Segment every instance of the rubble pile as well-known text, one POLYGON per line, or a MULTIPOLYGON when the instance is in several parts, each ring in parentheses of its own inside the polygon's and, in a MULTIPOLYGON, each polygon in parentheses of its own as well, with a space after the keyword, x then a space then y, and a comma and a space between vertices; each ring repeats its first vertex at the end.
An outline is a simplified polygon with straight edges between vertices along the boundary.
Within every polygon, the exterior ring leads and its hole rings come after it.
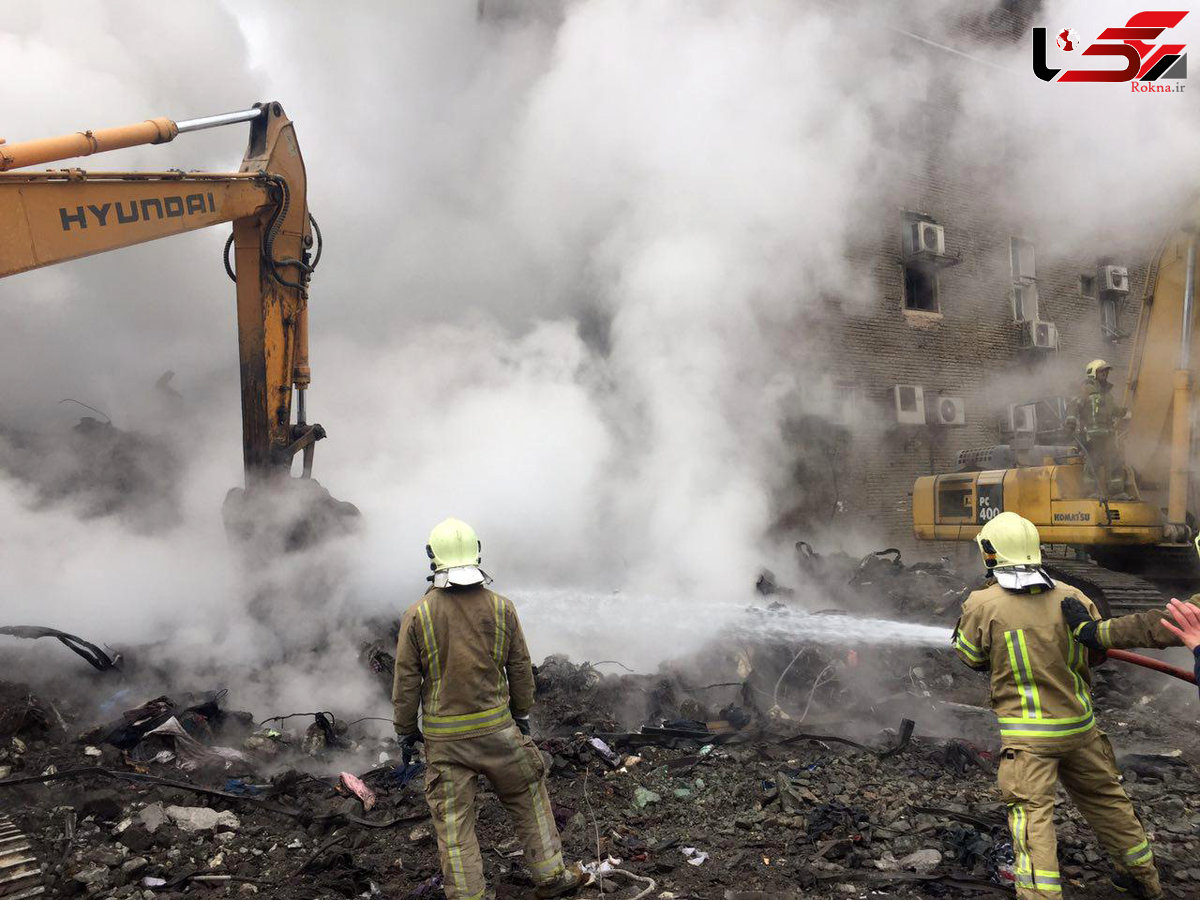
MULTIPOLYGON (((831 607, 856 612, 873 612, 888 610, 914 621, 938 621, 956 618, 963 599, 976 585, 960 573, 945 558, 938 562, 923 561, 908 565, 903 562, 900 551, 894 548, 879 550, 857 559, 844 553, 821 554, 805 541, 795 544, 795 558, 800 571, 808 582, 820 585, 831 607)), ((780 593, 791 595, 792 590, 777 584, 773 573, 764 570, 757 582, 758 591, 765 595, 780 593)))
MULTIPOLYGON (((829 608, 812 614, 787 603, 791 591, 765 572, 758 582, 764 600, 691 657, 664 662, 655 673, 631 672, 619 659, 577 662, 556 654, 535 667, 538 692, 532 731, 547 760, 553 806, 568 859, 580 861, 596 879, 583 896, 766 900, 797 897, 985 897, 1011 894, 1013 854, 995 781, 998 733, 987 703, 987 677, 959 665, 945 644, 966 581, 944 564, 905 566, 892 550, 857 559, 801 554, 808 577, 828 586, 829 608), (921 640, 889 640, 887 630, 915 629, 921 640)), ((391 740, 388 716, 397 622, 372 622, 354 663, 376 679, 378 706, 365 710, 325 710, 280 714, 238 710, 236 692, 180 690, 148 650, 109 651, 62 631, 26 626, 0 629, 0 639, 18 638, 26 655, 0 657, 0 802, 13 821, 1 825, 29 844, 40 881, 50 896, 112 898, 219 896, 436 898, 442 895, 438 851, 423 796, 423 765, 391 740), (30 686, 29 652, 52 646, 54 637, 89 664, 30 686)), ((1096 671, 1096 706, 1153 843, 1169 897, 1192 897, 1200 890, 1200 780, 1192 766, 1200 759, 1193 698, 1162 678, 1109 664, 1096 671)), ((477 821, 488 879, 500 898, 528 897, 532 883, 510 825, 495 795, 482 786, 477 821)), ((1071 895, 1112 897, 1104 854, 1072 806, 1059 809, 1061 865, 1071 895)))
MULTIPOLYGON (((740 648, 743 678, 700 685, 687 665, 666 666, 652 675, 601 671, 603 666, 552 656, 539 665, 535 735, 549 762, 551 798, 568 857, 589 866, 597 880, 583 895, 631 897, 644 887, 607 873, 617 868, 654 880, 654 897, 703 898, 1005 896, 1011 889, 1012 855, 995 781, 994 741, 954 738, 956 709, 976 709, 986 698, 985 680, 964 670, 953 676, 953 702, 940 696, 952 664, 943 650, 919 650, 896 669, 873 666, 866 681, 881 688, 872 701, 856 667, 840 666, 819 691, 812 691, 819 673, 844 647, 794 648, 781 664, 779 647, 740 648), (772 704, 763 696, 767 682, 790 685, 772 704), (902 696, 916 721, 899 718, 902 696)), ((42 695, 24 684, 0 684, 0 772, 4 807, 34 849, 49 896, 115 898, 258 895, 262 897, 440 897, 439 861, 423 797, 421 761, 404 759, 385 733, 322 711, 258 722, 222 692, 164 695, 122 708, 42 695)), ((1139 812, 1149 829, 1170 896, 1187 897, 1200 890, 1200 784, 1191 763, 1200 757, 1195 739, 1180 741, 1190 722, 1173 722, 1169 698, 1144 693, 1122 670, 1103 670, 1097 694, 1139 812), (1181 747, 1173 756, 1146 750, 1181 747)), ((528 896, 531 883, 499 801, 485 789, 478 815, 487 875, 501 898, 528 896)), ((1060 809, 1062 872, 1084 897, 1106 897, 1107 864, 1090 831, 1068 803, 1060 809)), ((361 661, 382 673, 388 667, 377 646, 361 661)), ((130 696, 113 681, 113 697, 130 696)))

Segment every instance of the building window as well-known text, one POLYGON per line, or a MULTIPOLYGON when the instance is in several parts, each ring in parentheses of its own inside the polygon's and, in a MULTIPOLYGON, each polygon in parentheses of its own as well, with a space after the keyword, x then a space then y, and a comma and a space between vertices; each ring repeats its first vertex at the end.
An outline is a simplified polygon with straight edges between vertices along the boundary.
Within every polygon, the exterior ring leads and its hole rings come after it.
POLYGON ((1096 279, 1094 275, 1081 274, 1079 277, 1079 292, 1081 296, 1089 298, 1096 298, 1096 279))
POLYGON ((905 212, 902 223, 902 265, 905 309, 927 312, 939 312, 938 268, 945 255, 943 230, 931 217, 922 214, 905 212))
POLYGON ((904 265, 904 303, 906 309, 935 312, 939 311, 937 275, 935 270, 930 270, 918 265, 904 265))
POLYGON ((1014 236, 1010 241, 1010 257, 1012 284, 1012 301, 1014 317, 1017 322, 1037 321, 1039 312, 1037 286, 1035 270, 1035 252, 1032 242, 1014 236))
POLYGON ((1116 341, 1124 337, 1118 328, 1119 316, 1118 299, 1110 294, 1100 300, 1102 332, 1105 339, 1112 341, 1116 341))

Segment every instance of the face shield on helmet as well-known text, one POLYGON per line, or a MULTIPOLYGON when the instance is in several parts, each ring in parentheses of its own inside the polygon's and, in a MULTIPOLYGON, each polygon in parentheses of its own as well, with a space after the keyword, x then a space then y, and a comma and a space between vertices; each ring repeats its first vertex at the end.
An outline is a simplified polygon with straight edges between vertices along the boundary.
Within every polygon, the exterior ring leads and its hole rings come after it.
POLYGON ((1038 532, 1032 522, 1012 512, 1002 512, 986 523, 977 535, 976 540, 989 572, 1001 586, 1009 590, 1020 591, 1053 587, 1053 582, 1041 567, 1042 559, 1038 532))
POLYGON ((486 574, 479 568, 481 561, 481 544, 474 530, 463 521, 451 518, 437 525, 431 532, 426 547, 427 556, 431 559, 431 568, 434 574, 430 579, 436 587, 478 585, 488 580, 486 574))

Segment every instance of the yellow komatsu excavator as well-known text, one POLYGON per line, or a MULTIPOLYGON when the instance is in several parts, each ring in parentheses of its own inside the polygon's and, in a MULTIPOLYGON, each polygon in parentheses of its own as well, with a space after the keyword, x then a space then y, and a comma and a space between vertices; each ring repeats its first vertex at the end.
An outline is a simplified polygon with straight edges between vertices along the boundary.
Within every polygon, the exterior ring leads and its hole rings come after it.
POLYGON ((1036 524, 1043 542, 1063 549, 1046 566, 1056 578, 1075 584, 1115 615, 1163 604, 1161 589, 1192 588, 1200 577, 1191 540, 1197 532, 1198 485, 1191 475, 1195 433, 1193 426, 1195 390, 1200 356, 1191 349, 1196 316, 1195 289, 1196 225, 1200 223, 1200 210, 1193 208, 1185 225, 1172 232, 1160 246, 1151 267, 1136 332, 1125 399, 1129 417, 1124 437, 1126 500, 1099 497, 1082 446, 1005 446, 961 452, 959 472, 921 477, 914 485, 912 510, 915 536, 924 540, 972 541, 984 523, 1003 510, 1015 511, 1036 524))
MULTIPOLYGON (((305 481, 311 476, 315 443, 326 435, 321 425, 308 423, 305 396, 311 377, 308 356, 308 286, 320 256, 320 232, 308 208, 305 169, 292 123, 278 102, 265 102, 243 111, 184 121, 156 118, 135 124, 18 143, 0 142, 0 277, 225 223, 232 223, 232 233, 225 247, 227 273, 236 282, 243 444, 246 492, 230 496, 240 504, 261 488, 287 478, 299 453, 305 481), (87 171, 77 168, 27 172, 28 167, 135 146, 170 142, 182 133, 249 122, 250 141, 239 171, 226 173, 169 171, 125 172, 87 171)), ((350 504, 340 504, 340 513, 353 515, 350 504)))

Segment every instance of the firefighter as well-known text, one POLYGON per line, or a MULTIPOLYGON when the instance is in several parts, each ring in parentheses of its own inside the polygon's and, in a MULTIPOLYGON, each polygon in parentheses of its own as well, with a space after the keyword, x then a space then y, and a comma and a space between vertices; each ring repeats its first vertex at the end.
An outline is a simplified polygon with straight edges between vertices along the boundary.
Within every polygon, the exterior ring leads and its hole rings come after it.
MULTIPOLYGON (((999 720, 1002 751, 997 779, 1012 833, 1017 894, 1019 898, 1061 897, 1061 877, 1057 859, 1054 813, 1056 783, 1061 783, 1094 830, 1115 865, 1114 885, 1139 897, 1157 898, 1163 895, 1148 840, 1120 783, 1111 744, 1093 720, 1088 653, 1068 631, 1060 606, 1068 591, 1054 583, 1042 567, 1039 539, 1035 525, 1014 513, 1004 511, 984 525, 977 538, 990 577, 986 586, 966 598, 951 642, 958 655, 971 668, 990 671, 991 705, 999 720)), ((1093 618, 1097 615, 1095 606, 1087 597, 1072 591, 1093 618)))
POLYGON ((1112 396, 1112 385, 1108 379, 1113 368, 1103 359, 1094 359, 1085 368, 1086 394, 1073 400, 1066 423, 1068 432, 1075 433, 1086 454, 1088 466, 1096 483, 1097 496, 1103 499, 1128 500, 1124 462, 1117 444, 1117 424, 1126 417, 1126 411, 1116 404, 1112 396))
POLYGON ((403 615, 398 639, 393 689, 394 725, 405 756, 423 739, 427 766, 425 792, 437 835, 447 900, 476 900, 485 896, 483 862, 475 832, 477 775, 485 775, 513 822, 539 898, 558 897, 572 892, 587 879, 579 870, 564 868, 559 835, 546 790, 544 757, 529 736, 529 713, 534 700, 534 679, 529 651, 513 603, 486 587, 491 581, 481 569, 481 544, 469 524, 449 518, 431 531, 426 549, 431 562, 433 587, 403 615), (423 718, 418 728, 418 706, 423 718))

